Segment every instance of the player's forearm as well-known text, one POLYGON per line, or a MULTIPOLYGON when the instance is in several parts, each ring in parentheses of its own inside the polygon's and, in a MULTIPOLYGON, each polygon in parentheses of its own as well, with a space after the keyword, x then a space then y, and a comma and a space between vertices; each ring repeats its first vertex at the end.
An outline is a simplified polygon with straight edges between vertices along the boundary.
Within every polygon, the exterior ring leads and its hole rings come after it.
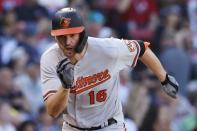
POLYGON ((159 60, 150 49, 146 49, 146 50, 142 57, 140 57, 140 59, 148 68, 152 70, 155 75, 157 76, 160 81, 164 81, 166 76, 166 72, 161 64, 159 60))
POLYGON ((68 101, 69 93, 70 90, 68 89, 60 88, 57 92, 48 98, 45 103, 46 105, 46 107, 48 114, 52 116, 52 117, 56 117, 60 115, 66 107, 68 101))

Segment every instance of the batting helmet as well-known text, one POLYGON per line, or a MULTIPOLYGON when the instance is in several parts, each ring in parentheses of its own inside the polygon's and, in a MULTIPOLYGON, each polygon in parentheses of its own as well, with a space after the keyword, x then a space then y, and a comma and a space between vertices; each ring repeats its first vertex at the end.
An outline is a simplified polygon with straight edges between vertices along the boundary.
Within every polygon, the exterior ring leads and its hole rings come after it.
POLYGON ((83 49, 85 45, 87 42, 87 38, 88 38, 85 31, 85 27, 81 16, 80 15, 77 11, 76 9, 72 8, 63 8, 57 11, 52 19, 52 26, 51 35, 54 36, 58 36, 71 34, 75 34, 80 33, 80 38, 79 42, 76 47, 75 50, 77 53, 80 53, 83 49))

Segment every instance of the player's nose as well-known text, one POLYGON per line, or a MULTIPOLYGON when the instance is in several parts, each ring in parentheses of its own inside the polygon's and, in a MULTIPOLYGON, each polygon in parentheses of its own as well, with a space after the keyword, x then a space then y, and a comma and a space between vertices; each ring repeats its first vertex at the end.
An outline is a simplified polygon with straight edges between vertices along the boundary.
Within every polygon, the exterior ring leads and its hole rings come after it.
POLYGON ((73 39, 69 34, 67 37, 67 44, 65 45, 70 46, 73 44, 73 39))

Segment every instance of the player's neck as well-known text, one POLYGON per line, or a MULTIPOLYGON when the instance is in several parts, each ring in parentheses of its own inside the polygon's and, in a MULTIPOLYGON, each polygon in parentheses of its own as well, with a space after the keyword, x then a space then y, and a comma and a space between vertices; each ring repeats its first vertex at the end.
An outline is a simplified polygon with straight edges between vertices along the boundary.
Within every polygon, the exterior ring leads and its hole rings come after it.
POLYGON ((87 43, 81 53, 76 53, 72 58, 71 56, 70 60, 72 64, 76 64, 79 60, 83 58, 87 50, 88 45, 87 43))

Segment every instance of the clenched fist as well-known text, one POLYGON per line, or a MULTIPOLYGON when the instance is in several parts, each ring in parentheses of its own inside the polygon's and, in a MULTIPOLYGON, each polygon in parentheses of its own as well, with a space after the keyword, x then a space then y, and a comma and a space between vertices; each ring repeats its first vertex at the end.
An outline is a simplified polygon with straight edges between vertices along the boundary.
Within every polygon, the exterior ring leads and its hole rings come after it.
POLYGON ((71 63, 68 58, 66 58, 64 59, 58 63, 56 71, 59 78, 62 84, 63 88, 64 88, 68 89, 71 88, 74 80, 74 65, 72 64, 71 63))
POLYGON ((175 78, 174 77, 167 74, 166 75, 165 81, 161 82, 162 86, 162 87, 164 91, 165 92, 170 96, 173 98, 176 98, 176 96, 178 92, 179 85, 175 78))

